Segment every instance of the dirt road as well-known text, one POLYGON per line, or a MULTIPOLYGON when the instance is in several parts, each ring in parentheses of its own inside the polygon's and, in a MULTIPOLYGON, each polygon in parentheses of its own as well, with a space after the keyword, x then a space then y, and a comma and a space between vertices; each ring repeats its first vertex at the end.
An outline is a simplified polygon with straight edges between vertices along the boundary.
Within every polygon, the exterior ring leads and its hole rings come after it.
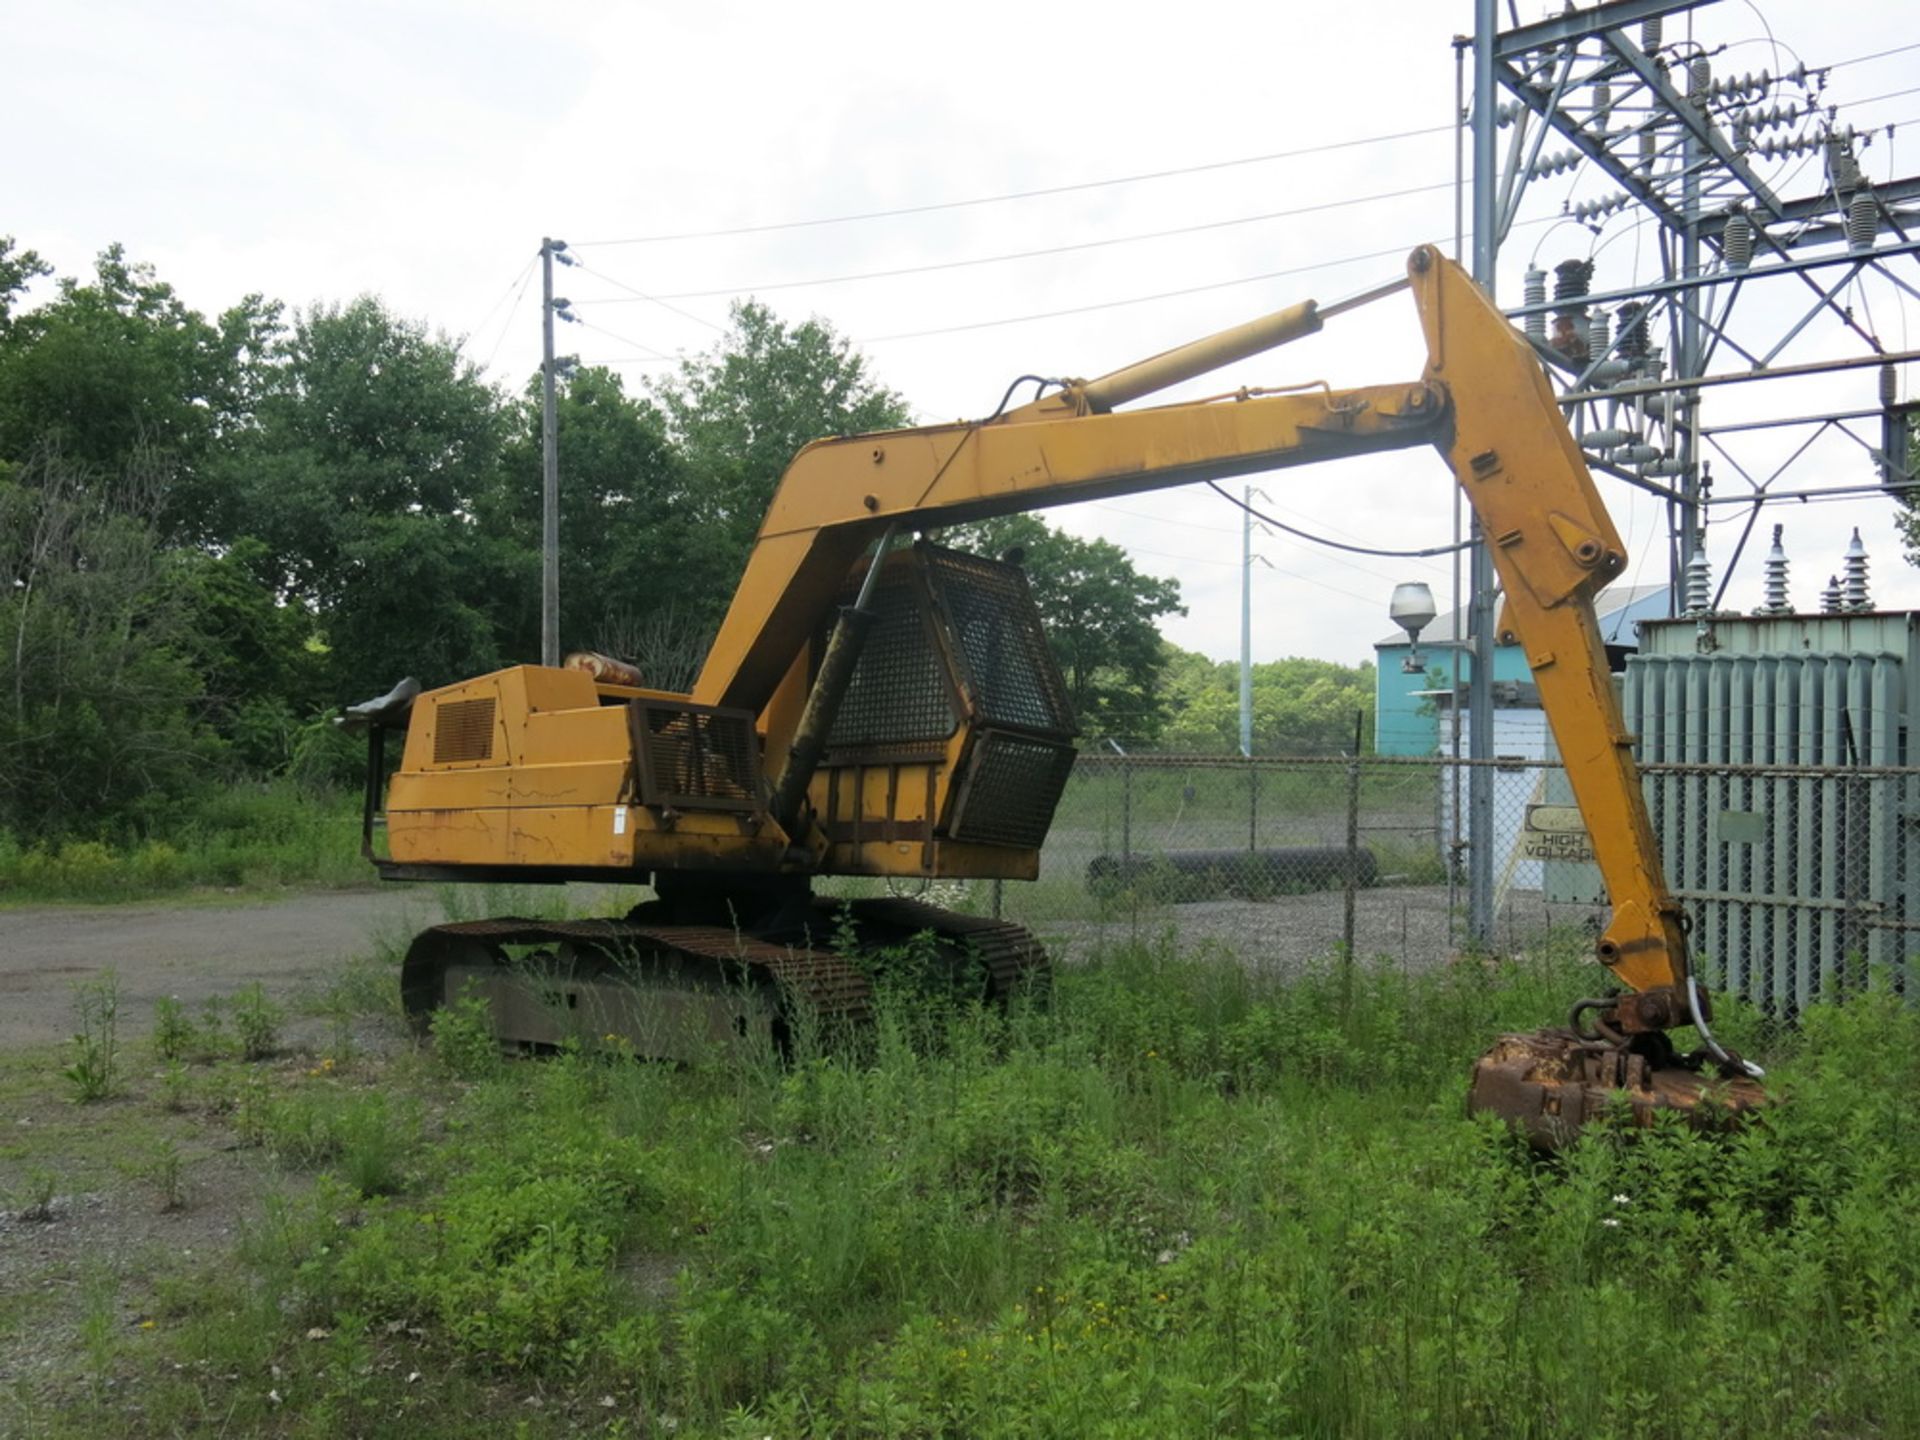
POLYGON ((71 1033, 73 986, 112 968, 118 978, 124 1027, 133 1034, 145 1031, 155 998, 175 995, 188 1004, 258 981, 278 998, 324 983, 349 957, 371 953, 383 944, 399 949, 414 930, 442 919, 439 898, 429 890, 395 889, 294 894, 281 900, 233 904, 63 906, 0 911, 0 1049, 62 1041, 71 1033))

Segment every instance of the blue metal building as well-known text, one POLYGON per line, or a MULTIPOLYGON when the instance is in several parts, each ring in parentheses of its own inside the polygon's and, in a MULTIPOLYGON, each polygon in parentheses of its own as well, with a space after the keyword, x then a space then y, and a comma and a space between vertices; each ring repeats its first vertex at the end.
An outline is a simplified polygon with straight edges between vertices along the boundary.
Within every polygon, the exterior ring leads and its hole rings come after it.
MULTIPOLYGON (((1423 669, 1409 674, 1402 665, 1411 648, 1402 630, 1376 643, 1376 752, 1383 755, 1433 755, 1441 743, 1437 708, 1425 692, 1445 688, 1451 675, 1449 652, 1422 644, 1423 669)), ((1640 621, 1667 618, 1669 589, 1667 585, 1618 586, 1603 593, 1596 607, 1609 652, 1631 651, 1637 647, 1636 627, 1640 621)), ((1531 675, 1518 646, 1497 646, 1495 652, 1493 682, 1531 683, 1531 675)), ((1422 642, 1449 641, 1464 633, 1468 614, 1464 609, 1454 615, 1438 617, 1422 634, 1422 642)), ((1460 658, 1460 681, 1464 687, 1471 672, 1471 657, 1460 658)), ((1624 661, 1616 652, 1616 668, 1624 661)))

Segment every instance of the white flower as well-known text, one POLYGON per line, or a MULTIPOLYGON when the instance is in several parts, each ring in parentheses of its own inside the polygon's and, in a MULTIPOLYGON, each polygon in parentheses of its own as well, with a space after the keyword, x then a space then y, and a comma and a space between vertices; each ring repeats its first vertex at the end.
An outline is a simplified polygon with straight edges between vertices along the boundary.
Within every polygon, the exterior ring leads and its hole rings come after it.
POLYGON ((1618 1218, 1608 1217, 1600 1221, 1601 1225, 1612 1228, 1617 1228, 1622 1224, 1618 1218))
POLYGON ((1612 1202, 1616 1205, 1626 1205, 1631 1203, 1631 1197, 1625 1193, 1617 1193, 1612 1196, 1612 1202))

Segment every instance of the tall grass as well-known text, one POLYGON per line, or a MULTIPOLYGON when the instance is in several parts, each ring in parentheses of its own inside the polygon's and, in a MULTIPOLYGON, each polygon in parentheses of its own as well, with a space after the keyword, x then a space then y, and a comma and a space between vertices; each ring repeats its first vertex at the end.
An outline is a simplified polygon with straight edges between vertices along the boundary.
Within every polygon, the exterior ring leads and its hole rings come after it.
MULTIPOLYGON (((516 1397, 556 1396, 550 1427, 617 1422, 630 1434, 862 1436, 1583 1436, 1920 1434, 1920 1129, 1908 1112, 1920 1084, 1920 1018, 1880 1000, 1817 1013, 1780 1072, 1790 1102, 1735 1136, 1596 1128, 1567 1156, 1542 1161, 1463 1107, 1467 1063, 1500 1028, 1536 1025, 1592 983, 1583 965, 1554 956, 1410 976, 1388 967, 1322 965, 1290 979, 1249 974, 1229 957, 1120 948, 1060 975, 1052 1008, 999 1015, 890 991, 865 1042, 669 1069, 582 1052, 496 1070, 458 1091, 440 1137, 397 1168, 432 1180, 373 1203, 361 1177, 274 1212, 249 1241, 251 1270, 178 1321, 181 1351, 241 1372, 245 1350, 280 1367, 280 1391, 342 1429, 467 1434, 484 1413, 542 1428, 516 1397), (350 1389, 311 1332, 376 1346, 350 1389), (431 1402, 399 1378, 413 1371, 437 1377, 431 1402)), ((148 1400, 153 1420, 189 1429, 195 1414, 244 1428, 273 1417, 261 1387, 190 1391, 161 1363, 148 1400)))
POLYGON ((210 785, 164 827, 152 835, 28 844, 0 830, 0 902, 137 899, 197 887, 261 889, 285 885, 336 887, 366 883, 373 873, 360 854, 359 797, 277 781, 210 785))

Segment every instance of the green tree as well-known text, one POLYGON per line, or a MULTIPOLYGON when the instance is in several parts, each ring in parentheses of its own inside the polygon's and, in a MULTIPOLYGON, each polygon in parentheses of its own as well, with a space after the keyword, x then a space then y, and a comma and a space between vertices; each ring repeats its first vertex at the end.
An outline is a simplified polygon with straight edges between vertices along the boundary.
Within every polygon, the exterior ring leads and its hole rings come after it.
POLYGON ((1156 624, 1165 614, 1184 614, 1178 582, 1140 573, 1122 548, 1103 540, 1085 540, 1057 531, 1033 515, 1013 515, 949 530, 944 542, 999 557, 1017 552, 1029 579, 1052 648, 1066 681, 1083 733, 1148 744, 1156 741, 1167 716, 1161 681, 1168 657, 1156 624))
MULTIPOLYGON (((166 482, 153 518, 164 538, 207 539, 207 522, 219 508, 206 483, 205 466, 214 444, 242 424, 257 390, 259 364, 279 325, 279 308, 252 295, 213 322, 186 305, 149 265, 131 262, 117 244, 99 255, 91 283, 64 277, 52 302, 16 316, 0 300, 0 459, 21 460, 45 447, 58 452, 79 476, 119 477, 131 464, 166 482)), ((16 255, 0 249, 0 295, 10 295, 46 268, 31 251, 16 255)))
POLYGON ((479 524, 482 499, 496 492, 506 421, 496 394, 446 338, 393 314, 377 298, 362 297, 346 305, 322 305, 299 315, 272 348, 250 425, 231 444, 223 461, 222 538, 232 544, 249 535, 263 543, 260 562, 279 597, 310 610, 328 649, 328 681, 336 698, 362 698, 410 671, 435 684, 493 668, 504 658, 499 636, 538 594, 538 554, 479 524))
POLYGON ((19 250, 14 236, 0 236, 0 341, 5 339, 12 324, 18 298, 34 279, 52 274, 52 268, 33 249, 19 250))
POLYGON ((233 759, 255 773, 279 771, 292 761, 297 734, 307 719, 334 701, 325 691, 324 654, 317 648, 313 616, 303 605, 278 601, 267 579, 275 570, 263 541, 247 536, 217 555, 197 548, 178 548, 167 553, 170 598, 181 607, 185 622, 181 646, 199 678, 199 716, 230 744, 233 759))
MULTIPOLYGON (((682 362, 678 374, 655 387, 672 436, 690 470, 696 520, 719 535, 734 560, 727 587, 740 568, 779 479, 791 459, 806 443, 825 437, 898 427, 909 423, 910 412, 903 398, 873 379, 867 359, 823 321, 814 318, 792 327, 756 300, 734 304, 729 332, 710 353, 682 362)), ((719 594, 714 610, 723 611, 728 594, 719 594)))
MULTIPOLYGON (((1285 755, 1345 754, 1352 748, 1356 714, 1361 716, 1362 748, 1371 748, 1375 690, 1374 666, 1369 663, 1351 667, 1316 659, 1293 657, 1254 665, 1250 674, 1254 753, 1285 755)), ((1170 721, 1162 739, 1169 748, 1204 753, 1237 753, 1239 746, 1239 666, 1233 661, 1213 661, 1193 652, 1175 651, 1168 659, 1170 721)))
MULTIPOLYGON (((605 368, 585 368, 573 373, 555 395, 559 468, 561 640, 563 648, 589 647, 636 657, 634 619, 666 613, 697 613, 703 625, 711 609, 690 606, 683 597, 718 592, 730 581, 739 557, 714 530, 701 524, 688 468, 669 439, 665 415, 651 400, 628 394, 619 376, 605 368)), ((511 538, 516 549, 537 554, 541 543, 541 399, 537 376, 515 408, 497 484, 480 511, 485 528, 511 538)), ((538 587, 528 590, 525 606, 509 617, 505 640, 511 653, 530 655, 538 651, 538 587)))
POLYGON ((161 814, 198 779, 212 751, 193 714, 200 683, 190 659, 192 636, 188 617, 167 574, 167 558, 153 523, 166 488, 165 471, 141 455, 117 476, 95 474, 44 450, 0 479, 0 774, 0 828, 31 836, 130 828, 161 814))

